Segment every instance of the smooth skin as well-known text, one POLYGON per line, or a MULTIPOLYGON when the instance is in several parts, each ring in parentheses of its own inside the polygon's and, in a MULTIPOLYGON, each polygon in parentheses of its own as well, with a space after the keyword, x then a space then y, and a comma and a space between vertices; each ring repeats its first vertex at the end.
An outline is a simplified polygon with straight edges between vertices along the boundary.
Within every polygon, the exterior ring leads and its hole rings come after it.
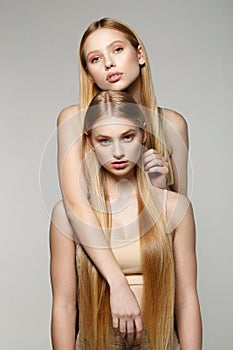
MULTIPOLYGON (((106 242, 98 221, 93 211, 89 206, 85 197, 85 180, 82 184, 82 193, 77 182, 80 174, 81 160, 81 143, 78 137, 81 133, 77 116, 79 112, 79 106, 75 105, 64 109, 58 117, 58 162, 60 182, 66 213, 76 235, 76 240, 86 243, 84 246, 86 251, 110 286, 110 300, 113 319, 118 319, 119 323, 134 324, 139 334, 143 327, 139 305, 127 282, 110 249, 100 249, 106 242), (92 229, 96 227, 94 236, 99 238, 97 243, 90 240, 92 229)), ((98 63, 90 63, 88 70, 92 79, 100 86, 107 84, 104 88, 120 90, 125 89, 140 103, 140 81, 139 72, 140 64, 143 64, 143 53, 140 46, 137 52, 121 33, 113 30, 99 29, 88 37, 85 46, 86 58, 93 51, 97 50, 101 57, 98 63), (106 82, 108 74, 116 71, 121 73, 121 78, 114 83, 106 82), (119 49, 114 46, 113 42, 125 40, 119 49), (126 55, 121 59, 122 55, 126 50, 126 55), (134 81, 130 78, 134 75, 134 81), (99 66, 98 70, 94 67, 99 66)), ((171 189, 180 193, 187 194, 187 154, 188 140, 187 125, 182 115, 164 108, 164 118, 171 127, 167 129, 167 136, 170 144, 172 163, 177 165, 180 175, 174 165, 174 184, 171 189)), ((154 186, 164 188, 166 185, 167 163, 155 150, 149 150, 144 154, 146 170, 151 172, 151 180, 154 186)), ((69 236, 65 230, 56 229, 56 222, 58 215, 53 215, 51 226, 51 236, 55 238, 58 232, 62 232, 65 236, 69 236)), ((57 309, 56 305, 63 297, 53 299, 53 308, 57 309)), ((59 220, 66 221, 64 210, 59 220)), ((61 236, 58 240, 67 238, 61 236)), ((53 210, 59 212, 58 207, 53 210)), ((57 318, 53 318, 54 323, 57 318)))
MULTIPOLYGON (((197 271, 195 245, 195 227, 192 206, 186 197, 169 191, 167 199, 167 218, 173 241, 176 285, 175 300, 175 312, 177 323, 177 330, 182 350, 200 350, 202 340, 201 319, 196 284, 197 271)), ((53 303, 52 336, 54 349, 74 349, 75 345, 76 295, 76 243, 62 234, 56 226, 52 223, 50 234, 51 264, 51 274, 54 305, 53 303)), ((107 181, 108 190, 110 194, 110 200, 116 201, 116 193, 120 199, 125 193, 124 185, 118 186, 119 181, 123 179, 130 181, 135 189, 134 166, 140 157, 140 148, 146 137, 141 131, 130 122, 119 123, 119 118, 111 117, 107 119, 111 124, 107 125, 104 117, 97 123, 90 136, 88 141, 101 165, 106 169, 108 174, 107 181), (128 164, 124 168, 116 169, 113 164, 118 161, 124 161, 128 164)), ((134 319, 129 315, 127 316, 112 308, 113 328, 118 328, 123 334, 128 333, 133 340, 134 325, 142 329, 140 314, 134 315, 134 319)), ((133 219, 137 220, 137 211, 131 208, 137 207, 135 195, 127 208, 121 205, 120 220, 113 214, 113 225, 119 227, 120 221, 126 225, 133 219)), ((131 304, 131 293, 125 294, 128 290, 124 285, 119 283, 118 294, 120 305, 124 299, 131 304)), ((139 307, 141 303, 142 286, 131 286, 130 292, 135 296, 139 307)), ((61 201, 52 215, 63 216, 65 209, 61 201)), ((154 188, 155 196, 161 201, 164 197, 164 190, 154 188)), ((63 230, 72 233, 72 228, 67 218, 67 222, 62 222, 63 227, 59 226, 63 230)), ((52 222, 57 222, 57 218, 53 217, 52 222)), ((140 333, 138 333, 138 341, 140 341, 140 333)), ((129 305, 128 311, 133 306, 129 305)))
MULTIPOLYGON (((201 318, 196 286, 196 278, 197 270, 196 265, 195 242, 195 230, 192 207, 188 200, 181 195, 169 191, 167 201, 167 212, 170 225, 174 227, 179 223, 175 230, 171 233, 173 236, 173 243, 175 267, 176 288, 175 299, 175 311, 178 335, 182 350, 200 350, 202 341, 201 318)), ((55 304, 53 311, 52 333, 53 345, 54 349, 75 349, 75 336, 76 298, 76 274, 75 253, 76 245, 73 241, 62 234, 57 227, 51 227, 51 234, 50 238, 51 246, 51 270, 53 293, 55 304)), ((134 323, 131 317, 127 319, 119 316, 118 312, 113 313, 113 326, 117 328, 123 333, 127 332, 133 334, 134 323)), ((119 284, 119 300, 123 301, 125 298, 130 302, 128 295, 125 295, 125 290, 124 285, 119 284)), ((131 290, 135 295, 139 306, 141 301, 141 290, 132 285, 131 290)), ((155 193, 157 197, 163 196, 163 191, 159 189, 155 189, 155 193)), ((63 204, 61 201, 58 209, 61 214, 64 209, 63 204)), ((66 227, 62 227, 67 230, 72 230, 72 229, 67 219, 66 227)), ((110 179, 111 187, 116 181, 115 175, 110 179)), ((125 211, 125 221, 129 217, 125 211)), ((139 316, 135 322, 140 321, 139 316)), ((111 192, 114 193, 113 186, 111 192)), ((121 219, 124 214, 122 211, 121 219)), ((140 341, 140 335, 137 340, 140 341)))

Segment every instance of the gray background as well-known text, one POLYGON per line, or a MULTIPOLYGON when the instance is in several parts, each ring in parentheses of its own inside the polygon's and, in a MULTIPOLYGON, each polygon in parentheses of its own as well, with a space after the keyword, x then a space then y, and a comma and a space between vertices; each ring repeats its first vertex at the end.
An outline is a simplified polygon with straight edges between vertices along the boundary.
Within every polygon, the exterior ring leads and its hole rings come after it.
POLYGON ((232 17, 233 2, 225 0, 132 1, 105 2, 101 0, 94 2, 29 0, 13 1, 0 1, 0 85, 1 219, 0 264, 1 287, 0 308, 1 322, 0 350, 51 350, 50 330, 51 294, 49 276, 49 250, 48 239, 49 217, 53 203, 60 197, 56 172, 56 138, 54 133, 57 115, 64 106, 77 103, 78 95, 78 68, 76 54, 81 35, 89 23, 96 19, 106 16, 114 17, 126 22, 135 29, 145 44, 150 59, 156 95, 160 106, 171 108, 184 115, 189 125, 191 160, 189 194, 194 206, 197 230, 198 268, 198 284, 204 328, 204 350, 229 350, 233 348, 233 301, 233 282, 232 277, 233 237, 231 225, 232 215, 232 91, 233 80, 232 17))

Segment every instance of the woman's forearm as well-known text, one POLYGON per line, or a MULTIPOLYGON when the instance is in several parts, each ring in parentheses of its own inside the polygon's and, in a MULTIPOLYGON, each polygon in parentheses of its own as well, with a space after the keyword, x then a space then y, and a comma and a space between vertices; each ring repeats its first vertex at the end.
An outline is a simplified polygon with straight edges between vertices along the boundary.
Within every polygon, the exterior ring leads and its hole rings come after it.
POLYGON ((53 350, 75 350, 76 332, 76 308, 72 307, 71 308, 67 307, 59 306, 53 303, 52 312, 52 321, 51 328, 52 342, 53 350))
POLYGON ((202 350, 202 327, 200 309, 197 293, 193 292, 187 297, 180 297, 176 302, 175 312, 176 316, 177 327, 178 335, 181 347, 182 350, 202 350))
MULTIPOLYGON (((83 214, 79 212, 79 219, 73 210, 68 213, 73 227, 78 233, 79 241, 89 256, 108 283, 110 288, 110 304, 112 317, 113 327, 117 329, 119 324, 135 324, 136 332, 140 333, 143 329, 140 308, 134 294, 133 293, 128 284, 127 280, 119 266, 105 237, 103 230, 100 229, 94 225, 87 224, 86 218, 91 219, 88 210, 85 214, 85 221, 80 220, 83 214)), ((95 217, 91 216, 92 220, 95 217)))
POLYGON ((118 284, 122 284, 122 281, 126 279, 115 258, 103 231, 95 214, 91 207, 90 207, 83 201, 81 206, 81 198, 80 201, 77 201, 78 204, 71 209, 68 203, 66 207, 68 208, 67 213, 74 231, 74 239, 78 241, 82 246, 90 258, 94 263, 100 272, 107 281, 111 288, 118 284))
POLYGON ((77 108, 72 107, 63 111, 58 118, 58 166, 60 185, 63 197, 63 202, 65 206, 66 212, 72 226, 74 233, 74 240, 79 242, 102 274, 110 284, 118 280, 118 277, 123 280, 124 276, 114 257, 106 239, 97 217, 87 198, 88 184, 86 179, 82 171, 82 147, 81 143, 82 127, 81 118, 77 108))

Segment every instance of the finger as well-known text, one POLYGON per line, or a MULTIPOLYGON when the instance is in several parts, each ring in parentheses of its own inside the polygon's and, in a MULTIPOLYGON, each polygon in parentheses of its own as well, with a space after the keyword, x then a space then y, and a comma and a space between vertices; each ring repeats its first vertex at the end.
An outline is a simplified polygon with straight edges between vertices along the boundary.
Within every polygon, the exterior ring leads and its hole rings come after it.
POLYGON ((158 154, 153 154, 145 155, 144 153, 144 162, 147 162, 154 159, 158 159, 162 161, 167 162, 167 159, 161 155, 157 153, 158 154))
POLYGON ((149 175, 150 174, 157 174, 155 173, 160 174, 166 176, 168 173, 168 169, 167 167, 155 166, 153 167, 152 167, 147 171, 149 175))
POLYGON ((134 321, 136 334, 136 340, 139 344, 141 342, 143 329, 142 319, 141 317, 137 317, 134 321))
POLYGON ((132 344, 134 340, 134 324, 133 319, 129 319, 127 322, 127 340, 128 344, 132 344))
POLYGON ((165 158, 164 158, 160 156, 157 155, 152 157, 146 157, 148 158, 144 159, 144 167, 147 168, 151 166, 152 165, 157 165, 155 164, 162 166, 167 166, 168 168, 168 163, 165 158))
POLYGON ((134 332, 134 322, 132 318, 131 318, 127 320, 127 333, 129 334, 133 334, 134 332))
POLYGON ((155 154, 159 154, 159 152, 154 149, 148 149, 150 150, 146 150, 144 153, 145 156, 155 154))
MULTIPOLYGON (((161 161, 158 160, 154 161, 156 160, 152 161, 149 163, 144 167, 145 171, 149 171, 150 169, 155 167, 166 168, 168 172, 168 164, 165 163, 161 161)), ((165 169, 160 170, 162 171, 165 169)))
POLYGON ((159 154, 156 154, 152 153, 154 154, 144 154, 143 158, 145 163, 146 162, 147 162, 154 159, 160 159, 164 158, 159 154))
POLYGON ((152 157, 157 156, 162 158, 165 159, 162 154, 161 154, 157 151, 153 149, 149 149, 151 150, 146 150, 143 154, 143 158, 152 157))
POLYGON ((158 159, 155 159, 146 164, 144 168, 146 171, 153 167, 157 166, 162 167, 166 165, 162 162, 162 161, 158 159))
POLYGON ((114 329, 118 329, 119 325, 119 321, 118 317, 114 316, 112 317, 113 327, 114 329))
POLYGON ((122 335, 126 334, 126 330, 127 330, 126 326, 126 322, 125 318, 120 318, 119 321, 119 327, 120 333, 124 334, 122 335))

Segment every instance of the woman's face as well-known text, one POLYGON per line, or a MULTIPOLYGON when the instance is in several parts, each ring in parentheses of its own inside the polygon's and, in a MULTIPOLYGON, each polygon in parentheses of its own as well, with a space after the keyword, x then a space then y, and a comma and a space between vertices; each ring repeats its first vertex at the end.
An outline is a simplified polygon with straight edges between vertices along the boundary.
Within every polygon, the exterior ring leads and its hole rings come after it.
POLYGON ((84 54, 86 61, 87 69, 91 78, 98 86, 102 90, 112 90, 119 91, 127 89, 132 84, 136 81, 140 74, 140 64, 145 64, 141 49, 136 50, 121 32, 112 29, 100 28, 91 34, 86 40, 84 47, 84 54))
POLYGON ((99 162, 107 171, 107 172, 115 177, 124 178, 131 176, 134 171, 135 166, 138 162, 141 156, 142 150, 143 135, 142 130, 129 120, 128 119, 111 116, 107 116, 101 118, 94 124, 89 141, 93 150, 94 151, 99 162))

